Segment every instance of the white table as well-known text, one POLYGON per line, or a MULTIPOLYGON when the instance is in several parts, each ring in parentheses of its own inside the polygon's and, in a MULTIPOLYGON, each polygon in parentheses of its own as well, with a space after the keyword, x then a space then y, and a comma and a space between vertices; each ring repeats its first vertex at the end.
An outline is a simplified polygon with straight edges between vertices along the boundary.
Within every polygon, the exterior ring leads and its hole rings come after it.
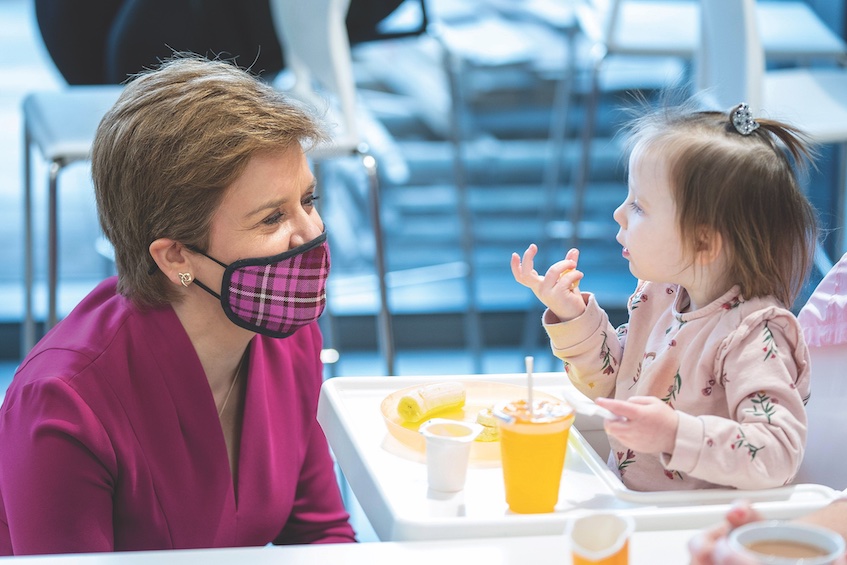
MULTIPOLYGON (((486 565, 525 564, 529 558, 567 565, 571 563, 568 540, 563 536, 535 536, 492 539, 474 539, 439 541, 398 542, 225 549, 192 550, 46 556, 15 558, 10 560, 23 559, 29 565, 130 565, 153 563, 160 565, 226 565, 248 563, 258 565, 300 565, 362 563, 370 565, 431 565, 435 563, 482 563, 486 565)), ((630 546, 630 565, 654 565, 662 563, 687 563, 689 559, 686 544, 694 531, 677 530, 668 532, 638 532, 633 536, 630 546)))
MULTIPOLYGON (((459 380, 468 384, 469 403, 472 389, 485 382, 515 386, 527 382, 524 374, 462 375, 426 377, 337 377, 324 382, 317 415, 339 465, 380 540, 385 541, 441 540, 484 537, 560 535, 573 517, 599 510, 608 510, 633 515, 638 531, 696 529, 719 521, 735 499, 742 495, 758 501, 757 508, 770 518, 791 518, 826 504, 840 493, 819 485, 800 485, 760 491, 721 490, 643 493, 627 490, 578 431, 572 431, 556 511, 548 514, 519 515, 509 512, 506 504, 499 461, 472 461, 464 491, 453 494, 436 493, 427 489, 424 454, 389 434, 380 407, 382 400, 399 389, 428 382, 459 380)), ((563 386, 571 386, 560 372, 535 374, 535 386, 538 391, 558 397, 563 386)), ((576 429, 603 425, 578 418, 575 424, 576 429)))

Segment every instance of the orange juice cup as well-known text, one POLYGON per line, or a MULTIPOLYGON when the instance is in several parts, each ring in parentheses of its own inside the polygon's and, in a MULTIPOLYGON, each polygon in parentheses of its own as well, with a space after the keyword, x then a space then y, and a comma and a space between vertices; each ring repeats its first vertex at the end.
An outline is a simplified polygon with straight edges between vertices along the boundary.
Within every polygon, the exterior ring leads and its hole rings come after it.
POLYGON ((574 410, 566 403, 546 400, 535 402, 531 412, 525 400, 495 406, 494 414, 498 420, 506 501, 510 510, 516 513, 544 513, 553 511, 557 502, 570 428, 574 420, 574 410))

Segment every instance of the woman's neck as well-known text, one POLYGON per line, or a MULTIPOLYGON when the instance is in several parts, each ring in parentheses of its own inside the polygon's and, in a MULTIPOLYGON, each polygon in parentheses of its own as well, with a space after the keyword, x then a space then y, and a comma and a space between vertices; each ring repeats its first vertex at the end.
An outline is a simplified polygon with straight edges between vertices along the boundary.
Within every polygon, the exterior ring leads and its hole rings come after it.
POLYGON ((214 394, 224 391, 232 384, 232 377, 254 334, 234 324, 227 318, 220 305, 200 297, 190 297, 172 306, 194 347, 214 394))

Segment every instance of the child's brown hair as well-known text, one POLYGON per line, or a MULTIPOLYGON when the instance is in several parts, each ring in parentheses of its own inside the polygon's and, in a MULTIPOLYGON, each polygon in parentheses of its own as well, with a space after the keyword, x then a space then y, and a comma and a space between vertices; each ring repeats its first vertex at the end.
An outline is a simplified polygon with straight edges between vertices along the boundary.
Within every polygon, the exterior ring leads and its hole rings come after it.
POLYGON ((789 125, 775 120, 757 119, 758 127, 748 133, 733 124, 732 117, 741 105, 728 112, 694 111, 687 105, 654 110, 630 123, 628 145, 657 153, 666 159, 670 184, 673 189, 682 241, 693 257, 703 227, 713 230, 721 236, 727 255, 727 280, 740 285, 743 297, 774 296, 787 307, 791 306, 801 290, 812 265, 817 234, 817 222, 814 210, 800 188, 795 168, 814 159, 814 151, 801 131, 789 125))

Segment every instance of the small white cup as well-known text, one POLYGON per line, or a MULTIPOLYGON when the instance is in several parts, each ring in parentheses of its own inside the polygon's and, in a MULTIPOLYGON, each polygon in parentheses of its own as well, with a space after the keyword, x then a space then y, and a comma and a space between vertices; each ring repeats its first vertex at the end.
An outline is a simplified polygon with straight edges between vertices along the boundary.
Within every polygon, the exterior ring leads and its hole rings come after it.
POLYGON ((750 523, 733 530, 728 537, 727 542, 730 550, 763 565, 795 565, 799 563, 806 565, 828 565, 845 552, 845 543, 843 538, 835 532, 826 528, 809 524, 794 523, 775 521, 764 521, 750 523), (801 548, 812 548, 816 552, 805 555, 801 553, 801 548))
POLYGON ((466 480, 467 470, 472 442, 482 432, 482 426, 476 423, 440 418, 434 418, 421 425, 419 430, 426 440, 426 455, 428 484, 432 490, 446 492, 456 492, 463 489, 466 480))

